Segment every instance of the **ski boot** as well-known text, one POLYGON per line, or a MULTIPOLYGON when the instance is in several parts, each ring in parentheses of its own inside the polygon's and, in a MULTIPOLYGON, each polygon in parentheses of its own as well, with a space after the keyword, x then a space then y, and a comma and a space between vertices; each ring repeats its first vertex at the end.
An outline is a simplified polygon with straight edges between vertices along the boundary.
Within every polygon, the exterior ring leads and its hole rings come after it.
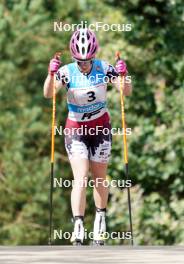
POLYGON ((93 245, 100 246, 106 245, 105 244, 105 238, 106 226, 105 217, 106 209, 98 209, 97 207, 96 214, 94 223, 93 236, 93 245))
POLYGON ((78 217, 78 216, 74 218, 74 231, 72 232, 71 243, 75 246, 79 246, 83 244, 84 236, 84 230, 83 221, 83 217, 78 217))

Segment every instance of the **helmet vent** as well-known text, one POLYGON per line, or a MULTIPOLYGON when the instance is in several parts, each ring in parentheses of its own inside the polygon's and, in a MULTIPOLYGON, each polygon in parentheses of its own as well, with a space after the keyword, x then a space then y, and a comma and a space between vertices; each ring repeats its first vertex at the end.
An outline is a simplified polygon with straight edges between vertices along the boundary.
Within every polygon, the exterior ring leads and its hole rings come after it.
POLYGON ((86 48, 82 47, 82 52, 83 56, 85 53, 85 49, 86 48))
POLYGON ((84 44, 85 40, 84 36, 82 39, 82 43, 84 44))
POLYGON ((79 52, 79 48, 77 44, 76 43, 76 47, 78 54, 79 52))
POLYGON ((90 43, 88 47, 87 54, 90 50, 91 44, 90 43))
POLYGON ((90 35, 87 31, 87 39, 89 40, 90 39, 90 35))
POLYGON ((96 50, 96 46, 93 50, 93 52, 94 54, 96 50))

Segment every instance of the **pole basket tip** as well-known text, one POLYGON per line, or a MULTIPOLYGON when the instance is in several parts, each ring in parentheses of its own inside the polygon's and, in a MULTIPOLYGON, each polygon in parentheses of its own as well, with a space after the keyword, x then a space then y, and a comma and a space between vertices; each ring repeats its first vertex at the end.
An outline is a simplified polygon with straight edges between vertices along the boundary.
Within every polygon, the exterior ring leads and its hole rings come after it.
POLYGON ((48 245, 52 245, 51 237, 50 239, 49 237, 48 244, 48 245))

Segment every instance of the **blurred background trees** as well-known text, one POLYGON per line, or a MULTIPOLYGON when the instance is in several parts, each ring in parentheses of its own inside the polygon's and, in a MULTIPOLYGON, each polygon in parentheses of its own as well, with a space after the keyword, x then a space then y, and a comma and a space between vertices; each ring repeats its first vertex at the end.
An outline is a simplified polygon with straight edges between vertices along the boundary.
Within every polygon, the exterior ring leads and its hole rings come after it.
MULTIPOLYGON (((48 198, 49 191, 50 157, 51 100, 44 99, 42 89, 44 80, 47 74, 48 63, 55 51, 62 50, 62 64, 71 62, 68 45, 72 32, 53 32, 53 21, 62 21, 68 23, 79 23, 86 20, 88 24, 100 21, 107 23, 132 23, 132 30, 128 32, 98 31, 97 34, 100 44, 99 58, 115 63, 115 51, 120 50, 122 56, 127 63, 130 74, 132 78, 134 89, 132 96, 126 99, 127 126, 132 128, 132 135, 128 137, 129 152, 130 174, 133 183, 132 194, 133 220, 136 244, 143 245, 167 245, 184 243, 184 230, 182 225, 184 216, 184 139, 183 135, 184 127, 184 111, 183 105, 184 97, 183 80, 184 75, 183 44, 184 34, 182 29, 183 15, 183 6, 181 0, 147 0, 107 0, 97 1, 91 0, 65 1, 37 0, 7 1, 3 0, 0 5, 0 97, 1 101, 0 110, 0 245, 10 245, 47 244, 49 207, 48 198)), ((126 189, 111 188, 108 209, 108 232, 129 230, 127 199, 126 189)), ((59 230, 68 231, 72 230, 69 188, 56 188, 54 192, 54 227, 59 230)), ((112 158, 109 165, 108 179, 124 179, 122 152, 122 136, 113 136, 112 158)), ((64 147, 63 137, 56 135, 56 159, 55 174, 57 178, 72 179, 72 175, 64 147)), ((108 102, 113 127, 121 127, 121 122, 119 94, 109 85, 108 102)), ((67 114, 65 90, 57 95, 57 125, 64 125, 67 114)), ((92 229, 95 209, 92 197, 92 189, 88 187, 85 226, 90 232, 92 229)), ((129 244, 128 240, 108 240, 108 244, 129 244)), ((57 239, 55 244, 68 244, 70 241, 57 239)))

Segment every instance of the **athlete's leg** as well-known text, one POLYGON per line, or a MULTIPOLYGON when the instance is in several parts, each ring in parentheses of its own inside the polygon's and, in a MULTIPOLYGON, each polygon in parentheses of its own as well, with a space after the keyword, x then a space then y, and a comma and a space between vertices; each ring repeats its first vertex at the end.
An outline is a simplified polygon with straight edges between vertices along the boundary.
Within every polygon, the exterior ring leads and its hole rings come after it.
POLYGON ((71 203, 72 211, 74 219, 74 230, 72 234, 71 241, 74 245, 82 244, 83 243, 84 235, 84 224, 83 226, 84 217, 86 202, 86 190, 88 174, 89 166, 89 160, 87 159, 76 157, 72 157, 74 158, 70 158, 70 162, 71 166, 73 172, 74 182, 71 194, 71 203))
MULTIPOLYGON (((106 177, 107 171, 108 161, 110 157, 112 138, 111 134, 106 135, 101 133, 98 137, 93 137, 90 146, 90 164, 92 175, 92 177, 94 181, 94 187, 93 192, 96 209, 96 213, 94 223, 93 233, 94 237, 94 243, 98 245, 104 245, 104 242, 105 238, 104 238, 106 230, 106 222, 105 220, 107 203, 108 199, 109 189, 108 182, 106 182, 106 177)), ((107 127, 110 128, 110 124, 107 124, 107 127)))
POLYGON ((96 207, 101 209, 106 208, 107 204, 109 189, 107 185, 107 182, 103 182, 106 180, 107 168, 108 164, 107 163, 103 163, 92 161, 90 161, 90 166, 92 174, 92 177, 94 181, 94 186, 93 193, 95 204, 96 207))
POLYGON ((83 224, 86 202, 86 190, 88 173, 89 169, 88 150, 88 145, 85 137, 79 136, 77 134, 73 135, 65 135, 65 146, 70 162, 73 173, 74 180, 71 195, 71 204, 74 221, 74 230, 72 234, 71 241, 74 244, 79 244, 83 243, 84 235, 84 228, 83 224))
POLYGON ((107 184, 105 184, 107 168, 107 163, 101 163, 93 161, 90 161, 92 176, 94 183, 93 194, 96 208, 96 212, 94 222, 93 232, 94 238, 94 244, 100 245, 104 245, 104 235, 106 231, 106 224, 105 217, 109 190, 107 184))
POLYGON ((70 162, 71 166, 73 172, 74 182, 71 194, 71 204, 73 216, 84 216, 86 203, 86 190, 87 182, 89 167, 89 160, 76 157, 72 157, 74 158, 70 158, 70 162))
POLYGON ((72 170, 74 179, 74 182, 71 194, 71 204, 73 216, 84 216, 86 200, 86 185, 88 174, 89 169, 88 150, 88 146, 86 137, 71 133, 72 134, 66 135, 65 136, 65 147, 68 155, 72 170))

